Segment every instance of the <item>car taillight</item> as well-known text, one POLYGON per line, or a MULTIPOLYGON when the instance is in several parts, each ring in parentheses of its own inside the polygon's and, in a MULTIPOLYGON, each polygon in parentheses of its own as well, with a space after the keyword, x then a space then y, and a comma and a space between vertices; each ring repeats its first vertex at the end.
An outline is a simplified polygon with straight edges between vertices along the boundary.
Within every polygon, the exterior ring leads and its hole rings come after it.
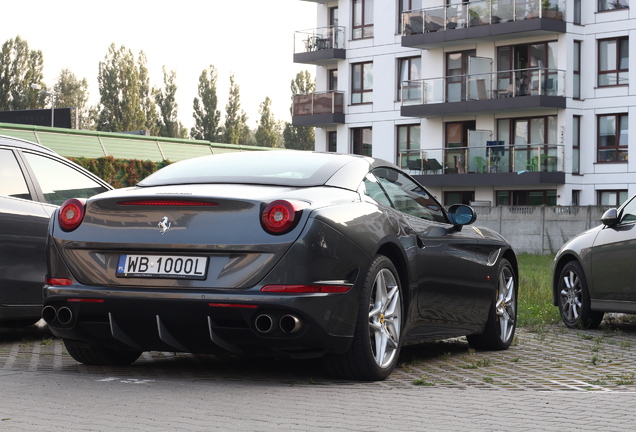
POLYGON ((282 200, 277 200, 266 206, 261 215, 261 223, 266 232, 276 235, 285 234, 295 227, 299 220, 303 209, 307 204, 302 202, 282 200))
POLYGON ((58 220, 62 229, 65 231, 71 231, 77 228, 81 223, 85 214, 85 199, 68 199, 61 206, 58 213, 58 220))

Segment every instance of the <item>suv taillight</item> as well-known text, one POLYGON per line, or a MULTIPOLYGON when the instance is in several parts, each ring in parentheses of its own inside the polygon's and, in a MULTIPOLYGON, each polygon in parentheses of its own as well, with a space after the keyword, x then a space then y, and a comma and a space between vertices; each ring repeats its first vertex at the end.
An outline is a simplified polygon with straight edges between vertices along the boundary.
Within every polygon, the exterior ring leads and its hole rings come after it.
POLYGON ((58 214, 58 220, 62 229, 67 232, 75 230, 81 223, 85 214, 85 199, 76 199, 72 198, 65 201, 60 208, 58 214))

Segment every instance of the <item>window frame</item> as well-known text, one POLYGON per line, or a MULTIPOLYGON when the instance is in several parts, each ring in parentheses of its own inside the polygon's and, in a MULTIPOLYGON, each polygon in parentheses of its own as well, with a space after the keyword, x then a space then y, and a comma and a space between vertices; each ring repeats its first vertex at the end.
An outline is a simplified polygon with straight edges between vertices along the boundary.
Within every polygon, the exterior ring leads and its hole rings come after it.
POLYGON ((330 152, 337 152, 337 131, 327 131, 327 151, 330 152))
MULTIPOLYGON (((404 162, 409 161, 409 157, 404 158, 400 158, 401 151, 417 150, 421 150, 421 124, 417 123, 415 124, 396 125, 396 147, 397 151, 396 158, 399 164, 401 159, 402 163, 400 168, 404 169, 408 169, 408 164, 404 162), (406 141, 405 139, 406 146, 405 150, 400 148, 400 130, 406 130, 406 141), (418 135, 417 136, 417 148, 411 148, 412 140, 412 135, 418 135), (413 128, 417 127, 418 129, 417 133, 413 134, 413 128)), ((422 154, 418 153, 416 158, 419 158, 422 154)))
MULTIPOLYGON (((417 80, 421 79, 421 56, 412 56, 410 57, 403 57, 397 59, 398 63, 397 72, 397 96, 396 100, 401 102, 402 98, 402 83, 405 81, 410 81, 417 80), (413 67, 413 61, 417 59, 419 62, 418 70, 419 76, 415 78, 412 77, 413 67), (406 80, 402 80, 402 74, 405 66, 408 72, 406 80), (406 66, 403 65, 406 63, 406 66)), ((411 98, 407 99, 411 101, 411 98)), ((419 86, 417 88, 419 91, 419 86)))
POLYGON ((372 156, 373 146, 373 132, 371 126, 365 127, 351 128, 351 154, 364 155, 372 156), (364 140, 365 138, 365 132, 368 132, 368 137, 370 137, 370 142, 365 144, 364 140), (365 145, 369 145, 369 153, 364 153, 365 145), (356 133, 360 135, 356 138, 356 133))
POLYGON ((368 104, 373 103, 373 64, 372 60, 367 62, 353 63, 351 65, 351 104, 354 105, 368 104), (370 82, 371 88, 365 88, 365 68, 370 65, 370 71, 367 71, 371 78, 370 82), (360 80, 360 88, 356 88, 355 76, 356 74, 356 68, 360 68, 359 74, 360 80), (360 101, 354 101, 354 96, 359 96, 360 101), (365 95, 370 95, 370 100, 365 100, 365 95))
POLYGON ((352 12, 351 16, 352 22, 352 40, 356 40, 372 38, 374 37, 374 24, 373 20, 374 6, 374 0, 352 0, 352 12), (367 8, 371 8, 371 23, 366 22, 367 14, 367 8), (357 5, 360 4, 360 17, 357 16, 357 5), (358 17, 360 24, 356 24, 358 17))
POLYGON ((624 189, 618 189, 614 190, 597 190, 597 205, 602 206, 606 206, 616 208, 620 207, 621 205, 629 199, 629 195, 628 190, 624 189), (614 204, 610 203, 606 204, 602 204, 602 198, 603 194, 607 194, 608 193, 616 193, 616 200, 614 204), (625 198, 621 203, 621 195, 622 193, 625 198))
POLYGON ((598 12, 605 12, 612 11, 629 9, 629 0, 615 0, 618 2, 624 2, 628 3, 626 5, 622 5, 618 4, 619 7, 614 8, 610 7, 608 7, 612 4, 608 1, 606 0, 598 0, 597 4, 598 10, 598 12))
POLYGON ((601 114, 597 115, 597 130, 596 145, 597 163, 628 163, 628 142, 621 144, 621 121, 624 117, 628 123, 629 119, 628 113, 617 113, 615 114, 601 114), (616 142, 611 146, 600 146, 601 140, 601 119, 607 117, 611 117, 615 118, 614 141, 616 142), (615 158, 607 160, 602 160, 601 155, 601 150, 605 151, 615 149, 615 158), (623 158, 618 154, 624 154, 623 158))
POLYGON ((628 74, 629 74, 629 36, 622 36, 620 37, 609 38, 603 39, 599 39, 597 45, 598 58, 597 61, 597 87, 609 87, 624 86, 629 84, 628 74), (602 44, 611 41, 616 41, 616 50, 613 58, 615 61, 616 69, 611 69, 601 70, 601 63, 603 56, 601 50, 602 44), (628 56, 627 57, 627 68, 623 69, 620 68, 621 58, 621 52, 622 44, 626 42, 628 44, 627 49, 628 56), (606 76, 611 77, 614 73, 615 84, 610 83, 606 84, 601 84, 601 76, 606 76), (625 78, 625 82, 621 82, 621 74, 623 73, 627 74, 627 78, 625 78))

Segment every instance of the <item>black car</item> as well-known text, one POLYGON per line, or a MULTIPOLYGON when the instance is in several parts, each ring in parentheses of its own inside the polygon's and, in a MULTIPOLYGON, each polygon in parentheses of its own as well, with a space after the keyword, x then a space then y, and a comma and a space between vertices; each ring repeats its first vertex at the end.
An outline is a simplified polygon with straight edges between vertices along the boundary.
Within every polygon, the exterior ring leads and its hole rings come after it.
POLYGON ((636 247, 636 198, 633 196, 618 209, 609 209, 603 215, 601 220, 602 224, 575 237, 566 243, 557 254, 553 262, 553 304, 558 307, 564 323, 571 328, 597 328, 602 321, 605 312, 636 313, 636 266, 634 262, 636 247))
POLYGON ((40 320, 43 300, 42 289, 46 272, 46 242, 50 217, 58 206, 71 197, 88 197, 112 189, 109 185, 87 171, 45 147, 31 142, 6 136, 0 136, 0 325, 11 326, 30 325, 40 320))
POLYGON ((395 367, 402 344, 465 335, 473 348, 506 349, 513 339, 516 324, 517 260, 511 246, 499 235, 487 229, 468 226, 477 218, 470 206, 454 205, 447 212, 425 189, 391 163, 363 156, 286 151, 225 154, 188 160, 168 166, 130 188, 108 192, 86 200, 69 199, 57 212, 50 227, 48 272, 43 316, 54 334, 63 338, 69 353, 81 363, 103 365, 133 363, 144 350, 299 357, 324 356, 328 368, 338 376, 372 381, 386 378, 395 367))

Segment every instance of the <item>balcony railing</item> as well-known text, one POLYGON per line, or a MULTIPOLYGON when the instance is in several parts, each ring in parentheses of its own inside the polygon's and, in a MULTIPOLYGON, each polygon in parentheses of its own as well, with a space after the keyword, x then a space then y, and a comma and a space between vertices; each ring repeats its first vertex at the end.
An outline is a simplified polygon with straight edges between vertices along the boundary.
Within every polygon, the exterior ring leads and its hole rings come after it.
POLYGON ((477 74, 453 76, 437 78, 407 81, 402 83, 401 94, 402 105, 415 105, 482 100, 535 95, 554 96, 565 96, 564 89, 565 71, 553 69, 539 68, 530 68, 477 74))
POLYGON ((332 91, 328 91, 326 92, 319 92, 293 95, 292 106, 292 116, 312 115, 323 114, 344 114, 344 92, 332 91))
POLYGON ((402 34, 405 36, 430 32, 458 29, 536 18, 545 18, 559 20, 564 20, 565 0, 479 0, 444 6, 411 11, 403 13, 403 21, 402 34))
POLYGON ((440 149, 408 150, 400 152, 398 158, 398 165, 412 174, 435 174, 494 173, 515 172, 519 173, 528 172, 564 172, 564 146, 551 144, 506 145, 501 141, 488 141, 486 146, 456 147, 449 147, 440 149))
POLYGON ((345 49, 345 27, 337 26, 330 26, 313 29, 294 32, 294 54, 306 53, 329 49, 345 49))

